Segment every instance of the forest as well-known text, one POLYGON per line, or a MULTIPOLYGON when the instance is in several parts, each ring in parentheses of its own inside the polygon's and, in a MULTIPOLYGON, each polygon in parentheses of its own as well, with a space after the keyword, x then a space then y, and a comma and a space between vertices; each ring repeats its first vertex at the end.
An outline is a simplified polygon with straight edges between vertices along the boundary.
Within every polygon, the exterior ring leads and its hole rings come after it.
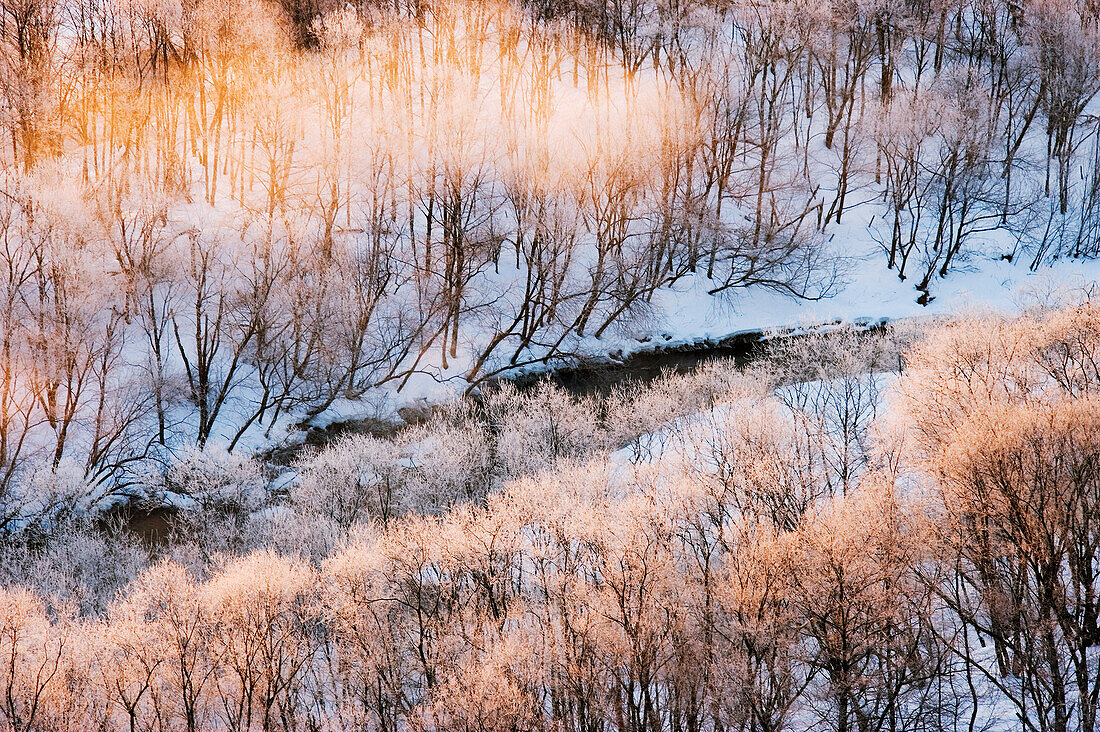
POLYGON ((1100 562, 1100 309, 1085 301, 1014 317, 984 316, 865 334, 848 331, 773 342, 762 365, 746 370, 721 362, 600 397, 577 397, 547 383, 525 392, 506 385, 479 402, 455 401, 428 421, 389 438, 353 434, 300 459, 295 482, 268 494, 258 463, 244 459, 193 460, 172 475, 196 501, 172 520, 170 533, 151 545, 125 530, 78 517, 4 545, 0 566, 0 720, 12 730, 212 730, 701 731, 1094 730, 1099 692, 1096 572, 1100 562))
POLYGON ((586 354, 631 324, 664 318, 654 299, 686 282, 735 308, 768 290, 807 300, 826 299, 855 274, 903 280, 922 303, 953 273, 999 259, 1038 269, 1058 259, 1090 259, 1100 252, 1100 53, 1096 4, 1061 0, 808 1, 620 0, 555 1, 367 0, 335 8, 314 0, 4 0, 0 7, 0 335, 0 525, 22 521, 34 481, 81 482, 97 507, 143 493, 143 485, 197 448, 250 453, 351 403, 365 403, 431 378, 473 392, 488 379, 586 354), (866 258, 846 256, 868 243, 866 258))
POLYGON ((862 328, 839 324, 765 336, 750 365, 718 362, 593 394, 514 380, 653 340, 676 325, 663 302, 701 297, 733 312, 767 296, 822 303, 887 278, 919 309, 963 274, 1002 265, 1037 274, 1100 258, 1100 4, 1086 0, 350 0, 0 0, 0 728, 17 732, 259 730, 418 732, 1092 732, 1100 724, 1100 312, 1093 283, 1062 283, 1017 304, 862 328), (368 412, 400 419, 329 426, 368 412))

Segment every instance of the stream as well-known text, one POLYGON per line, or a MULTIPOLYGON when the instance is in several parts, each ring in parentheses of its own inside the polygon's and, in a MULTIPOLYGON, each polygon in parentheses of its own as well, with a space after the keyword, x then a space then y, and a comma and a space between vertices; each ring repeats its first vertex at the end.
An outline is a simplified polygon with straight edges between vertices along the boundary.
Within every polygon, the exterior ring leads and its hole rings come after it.
MULTIPOLYGON (((743 331, 715 339, 704 339, 684 344, 668 345, 655 341, 624 357, 611 356, 585 359, 514 377, 499 378, 488 381, 483 388, 488 389, 510 382, 520 389, 532 389, 546 380, 573 395, 606 397, 617 387, 651 382, 668 373, 687 374, 708 363, 732 360, 737 367, 748 367, 763 355, 765 343, 774 339, 796 339, 835 329, 845 332, 850 328, 869 335, 883 332, 889 320, 884 318, 876 320, 860 320, 846 327, 840 320, 810 328, 793 328, 773 331, 757 330, 743 331)), ((430 414, 430 409, 401 411, 404 421, 396 423, 373 419, 358 419, 331 423, 327 427, 306 427, 301 442, 275 448, 260 456, 272 465, 287 466, 306 449, 323 447, 345 434, 368 434, 381 437, 393 435, 409 424, 424 421, 430 414)))
MULTIPOLYGON (((667 345, 657 342, 624 357, 609 356, 596 359, 587 359, 512 378, 499 378, 487 382, 483 388, 490 389, 510 381, 519 389, 532 389, 545 380, 557 385, 575 396, 607 397, 616 387, 652 382, 665 374, 687 374, 706 364, 717 361, 732 361, 741 368, 751 365, 764 355, 764 345, 771 339, 795 339, 834 329, 846 332, 851 328, 868 335, 883 332, 889 320, 862 320, 848 327, 837 321, 810 329, 790 329, 778 331, 753 330, 736 333, 717 339, 706 339, 685 344, 667 345)), ((263 462, 277 470, 290 467, 305 451, 322 448, 344 435, 367 434, 379 437, 392 436, 411 424, 426 420, 431 414, 430 407, 410 412, 402 411, 403 421, 394 422, 375 419, 358 419, 331 423, 325 427, 309 427, 303 430, 301 439, 291 444, 278 446, 258 455, 263 462)), ((150 542, 156 543, 167 535, 172 509, 167 507, 144 509, 132 505, 113 510, 111 521, 118 521, 150 542)))

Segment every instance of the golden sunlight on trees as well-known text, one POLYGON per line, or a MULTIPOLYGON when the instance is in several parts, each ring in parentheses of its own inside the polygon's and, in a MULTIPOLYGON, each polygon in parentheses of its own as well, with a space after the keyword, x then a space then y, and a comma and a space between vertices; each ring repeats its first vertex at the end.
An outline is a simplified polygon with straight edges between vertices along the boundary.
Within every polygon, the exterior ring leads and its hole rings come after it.
POLYGON ((976 317, 930 326, 914 347, 906 330, 841 341, 810 382, 789 382, 819 338, 772 347, 776 360, 750 375, 719 364, 598 399, 572 397, 549 384, 525 393, 506 387, 476 409, 461 402, 396 437, 350 437, 301 461, 301 479, 282 503, 260 495, 262 483, 247 461, 193 459, 173 480, 204 486, 210 506, 179 522, 152 562, 133 561, 124 541, 91 534, 56 536, 49 556, 6 549, 0 608, 0 714, 11 729, 416 729, 837 730, 951 729, 1011 718, 1034 730, 1089 730, 1096 644, 1097 389, 1100 318, 1090 302, 1062 310, 1035 310, 1018 318, 976 317), (880 406, 896 425, 872 425, 854 441, 832 405, 862 403, 853 381, 861 361, 865 384, 895 346, 905 350, 905 370, 880 406), (95 550, 128 564, 120 581, 101 566, 67 590, 74 558, 95 550), (839 481, 832 455, 851 454, 860 468, 839 481), (633 429, 601 416, 635 414, 633 429), (683 395, 683 412, 668 405, 671 393, 683 395), (653 439, 629 438, 640 427, 653 439))
MULTIPOLYGON (((90 481, 124 485, 182 444, 235 446, 268 434, 280 418, 313 418, 384 383, 403 387, 416 373, 458 367, 471 386, 505 371, 571 355, 583 337, 601 338, 648 308, 656 292, 705 264, 714 292, 756 285, 810 298, 831 293, 838 274, 808 218, 816 193, 772 171, 794 101, 790 84, 760 85, 787 22, 770 16, 736 18, 744 38, 761 38, 748 67, 720 30, 725 14, 701 7, 536 8, 509 2, 364 3, 357 6, 231 1, 189 3, 7 4, 0 17, 5 59, 2 91, 4 231, 19 240, 40 241, 38 254, 11 251, 4 332, 12 337, 5 361, 28 401, 7 393, 4 466, 32 460, 20 446, 50 427, 54 465, 72 457, 90 481), (698 32, 716 57, 698 54, 689 36, 698 32), (94 343, 67 343, 74 333, 95 334, 94 343), (98 421, 90 439, 70 427, 98 421), (750 224, 730 217, 741 208, 752 212, 750 224)), ((799 65, 782 61, 788 80, 799 65)))
MULTIPOLYGON (((912 279, 926 304, 940 281, 998 231, 1016 242, 1005 257, 1026 256, 1033 267, 1062 256, 1093 257, 1100 248, 1100 145, 1096 145, 1096 8, 1090 3, 949 3, 917 8, 888 3, 524 2, 519 0, 331 3, 230 0, 59 4, 42 0, 12 0, 0 6, 0 168, 3 235, 34 250, 6 254, 3 370, 0 459, 5 472, 74 461, 91 484, 126 487, 195 444, 239 449, 278 434, 286 421, 310 422, 381 387, 404 389, 425 373, 475 389, 493 377, 570 358, 654 313, 670 287, 685 280, 725 299, 748 287, 815 299, 833 295, 845 276, 832 235, 868 210, 866 231, 900 279, 912 279)), ((854 465, 838 465, 841 482, 854 465)))
POLYGON ((1031 708, 1051 729, 1092 728, 1096 711, 1092 650, 1097 638, 1096 570, 1098 499, 1096 394, 1100 381, 1095 358, 1100 342, 1095 306, 1090 304, 1007 322, 995 319, 968 322, 943 330, 912 356, 912 373, 903 383, 907 416, 914 423, 914 454, 936 482, 944 512, 939 541, 958 559, 940 593, 970 631, 993 642, 996 664, 981 667, 1020 709, 1031 708))
POLYGON ((1100 720, 1100 311, 1085 291, 1019 314, 764 334, 749 366, 717 361, 592 393, 510 378, 654 340, 669 302, 685 294, 735 310, 745 292, 828 299, 855 266, 911 282, 924 305, 960 266, 1031 266, 1100 254, 1100 7, 1092 0, 747 0, 356 0, 0 0, 0 727, 19 732, 261 730, 420 732, 952 732, 1093 732, 1100 720))

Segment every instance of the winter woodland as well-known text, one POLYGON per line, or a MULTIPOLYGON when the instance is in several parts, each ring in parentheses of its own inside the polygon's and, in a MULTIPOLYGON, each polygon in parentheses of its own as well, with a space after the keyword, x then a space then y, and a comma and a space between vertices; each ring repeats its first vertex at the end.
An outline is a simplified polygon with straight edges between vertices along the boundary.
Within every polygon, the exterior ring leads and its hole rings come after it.
POLYGON ((0 0, 0 728, 15 730, 376 730, 380 732, 920 732, 1006 730, 1079 732, 1100 726, 1100 309, 1090 288, 1068 288, 1016 310, 770 339, 749 368, 722 362, 585 397, 549 384, 516 387, 507 378, 598 353, 667 316, 660 304, 687 288, 726 308, 767 295, 812 302, 859 295, 849 283, 888 278, 919 308, 965 272, 1006 264, 1027 272, 1100 257, 1100 6, 1092 0, 305 0, 0 0), (352 431, 278 461, 274 453, 357 404, 384 407, 425 389, 426 379, 449 395, 414 419, 374 435, 352 431), (161 522, 142 535, 135 514, 161 522))

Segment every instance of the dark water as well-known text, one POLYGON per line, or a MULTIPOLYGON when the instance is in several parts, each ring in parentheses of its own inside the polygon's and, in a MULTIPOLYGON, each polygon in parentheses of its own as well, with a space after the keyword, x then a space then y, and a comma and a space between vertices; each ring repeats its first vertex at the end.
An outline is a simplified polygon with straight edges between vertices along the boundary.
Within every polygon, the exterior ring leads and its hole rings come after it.
MULTIPOLYGON (((715 340, 706 340, 675 346, 663 346, 659 343, 621 359, 609 359, 576 363, 546 372, 510 379, 519 388, 531 388, 546 379, 577 396, 595 395, 606 396, 617 386, 635 383, 648 383, 667 373, 688 374, 705 364, 717 361, 733 361, 737 367, 749 366, 766 355, 766 343, 777 340, 797 340, 808 337, 811 333, 794 329, 776 332, 752 331, 734 334, 715 340)), ((857 323, 834 332, 847 334, 853 330, 869 337, 884 334, 887 324, 886 319, 857 323)), ((841 326, 840 320, 820 327, 841 326)))
POLYGON ((607 396, 615 387, 635 383, 648 383, 667 373, 688 374, 707 363, 717 361, 732 361, 739 366, 745 366, 754 361, 763 351, 764 333, 757 331, 732 335, 717 341, 706 340, 690 344, 665 347, 658 344, 654 348, 634 353, 623 358, 581 362, 544 373, 528 375, 510 380, 520 389, 532 388, 543 381, 549 381, 577 396, 607 396))
MULTIPOLYGON (((484 390, 493 389, 504 383, 511 383, 521 390, 533 389, 539 384, 547 381, 561 387, 575 396, 608 396, 615 387, 635 383, 648 383, 667 373, 686 374, 709 362, 731 360, 739 366, 750 364, 763 350, 764 335, 761 330, 733 335, 720 339, 673 346, 655 345, 651 348, 621 358, 587 359, 518 377, 492 379, 481 385, 484 390)), ((354 420, 332 423, 324 427, 305 427, 301 442, 274 448, 260 456, 265 462, 278 466, 290 466, 299 455, 309 450, 322 448, 341 436, 351 434, 367 434, 379 437, 391 436, 411 423, 422 421, 430 415, 430 410, 402 414, 406 422, 394 423, 377 420, 354 420)))
POLYGON ((167 541, 171 530, 171 522, 177 511, 169 507, 141 507, 131 503, 110 509, 97 521, 98 528, 106 533, 113 533, 121 529, 132 533, 150 547, 161 545, 167 541))
MULTIPOLYGON (((531 389, 545 381, 558 385, 575 396, 608 396, 615 387, 650 382, 667 373, 688 374, 705 364, 717 361, 733 361, 739 368, 750 365, 765 355, 765 345, 769 340, 806 338, 807 332, 800 330, 775 332, 749 331, 730 335, 719 339, 669 346, 656 342, 650 347, 620 358, 587 359, 551 368, 542 372, 491 380, 482 385, 482 389, 490 389, 509 382, 521 389, 531 389)), ((278 466, 288 466, 304 451, 321 448, 345 434, 368 434, 381 437, 391 436, 411 423, 422 421, 431 415, 429 409, 402 413, 405 422, 394 423, 377 420, 355 420, 333 423, 325 427, 304 427, 304 436, 300 442, 275 448, 260 456, 265 462, 278 466)), ((882 333, 886 326, 886 320, 854 324, 852 328, 869 336, 882 333)), ((826 326, 839 326, 839 320, 826 326)))
MULTIPOLYGON (((581 360, 536 373, 491 380, 482 385, 481 389, 491 389, 505 383, 511 383, 520 389, 531 389, 545 381, 558 385, 575 396, 608 396, 615 387, 654 381, 664 374, 688 374, 705 364, 717 361, 732 361, 739 367, 748 366, 764 356, 766 342, 777 339, 798 339, 808 337, 802 329, 776 332, 750 331, 730 335, 722 338, 672 346, 654 342, 649 347, 624 357, 581 360)), ((430 415, 430 409, 402 413, 405 423, 393 423, 376 420, 355 420, 330 424, 324 428, 306 427, 301 443, 275 448, 260 457, 274 465, 287 466, 305 450, 321 448, 345 434, 368 434, 381 437, 393 435, 409 424, 422 421, 430 415)), ((854 324, 854 329, 869 336, 882 333, 887 325, 884 320, 854 324)), ((826 326, 839 326, 839 320, 826 326)))

